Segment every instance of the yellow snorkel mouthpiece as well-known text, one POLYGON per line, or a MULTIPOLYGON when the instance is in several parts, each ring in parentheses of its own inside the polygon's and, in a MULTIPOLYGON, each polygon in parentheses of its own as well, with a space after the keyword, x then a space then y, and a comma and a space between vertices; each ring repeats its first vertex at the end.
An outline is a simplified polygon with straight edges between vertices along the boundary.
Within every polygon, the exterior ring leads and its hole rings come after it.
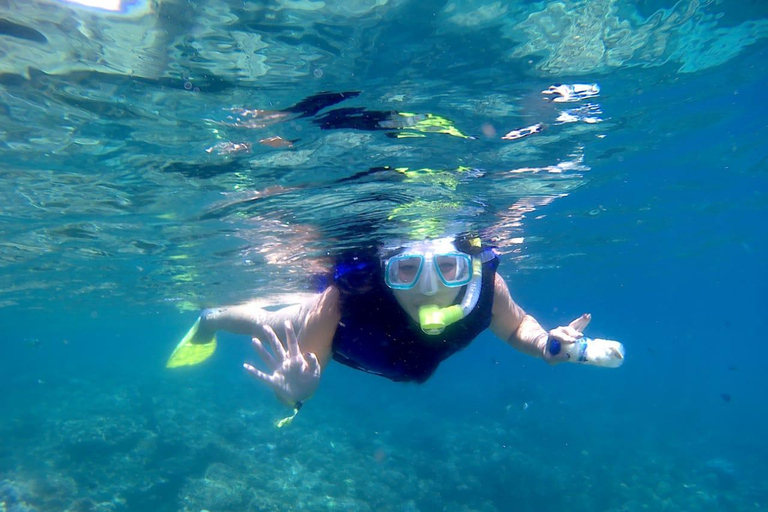
POLYGON ((442 308, 436 305, 426 305, 419 308, 419 319, 421 328, 423 332, 429 335, 437 335, 442 333, 446 326, 450 325, 464 318, 464 311, 460 305, 454 305, 442 308))

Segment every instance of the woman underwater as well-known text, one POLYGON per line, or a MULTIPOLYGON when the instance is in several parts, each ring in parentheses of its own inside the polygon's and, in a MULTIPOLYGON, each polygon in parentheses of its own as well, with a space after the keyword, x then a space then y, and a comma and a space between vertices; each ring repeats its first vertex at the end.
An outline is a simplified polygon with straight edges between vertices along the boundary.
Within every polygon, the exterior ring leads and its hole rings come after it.
POLYGON ((281 402, 298 410, 316 391, 325 368, 332 359, 348 366, 396 381, 426 382, 442 361, 469 345, 487 327, 499 338, 523 353, 555 363, 569 359, 568 350, 551 350, 552 344, 566 347, 578 341, 591 318, 587 313, 566 325, 547 331, 511 299, 507 284, 496 272, 499 260, 493 249, 482 244, 477 237, 459 236, 404 244, 397 247, 382 246, 338 257, 328 287, 307 301, 275 311, 268 311, 252 304, 206 309, 169 359, 167 367, 195 364, 206 359, 215 349, 217 330, 251 336, 253 345, 269 370, 265 373, 245 362, 244 367, 251 375, 271 388, 281 402), (271 353, 264 347, 264 337, 271 347, 271 353))

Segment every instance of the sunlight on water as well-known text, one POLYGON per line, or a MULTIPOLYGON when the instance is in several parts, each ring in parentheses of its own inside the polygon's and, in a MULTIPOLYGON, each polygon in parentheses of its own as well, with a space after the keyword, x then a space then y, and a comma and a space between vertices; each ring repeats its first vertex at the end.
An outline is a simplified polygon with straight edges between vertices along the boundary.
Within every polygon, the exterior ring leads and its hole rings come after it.
POLYGON ((151 3, 146 0, 58 0, 63 4, 69 4, 73 5, 93 8, 117 14, 134 14, 138 12, 146 11, 150 9, 151 3))
MULTIPOLYGON (((499 61, 521 60, 526 76, 507 65, 456 81, 430 79, 440 60, 424 61, 424 70, 393 68, 388 84, 360 82, 377 73, 361 53, 379 37, 386 38, 409 6, 401 2, 358 1, 335 5, 318 2, 280 2, 272 4, 191 3, 168 1, 122 4, 122 17, 63 3, 14 3, 2 41, 5 98, 3 159, 7 162, 4 208, 7 216, 26 219, 23 227, 5 223, 2 260, 15 268, 34 267, 58 301, 56 273, 78 276, 65 286, 84 298, 94 292, 92 275, 77 275, 85 262, 103 260, 96 290, 116 290, 126 273, 166 290, 159 295, 199 304, 226 298, 237 302, 277 279, 290 288, 300 288, 291 274, 322 270, 328 263, 305 258, 376 238, 438 236, 441 232, 488 231, 503 247, 509 238, 525 240, 523 219, 583 183, 597 147, 610 152, 610 135, 625 114, 601 108, 599 95, 567 97, 544 75, 599 74, 611 68, 660 66, 677 59, 686 73, 722 63, 765 35, 764 20, 748 20, 732 28, 712 30, 717 18, 708 3, 680 3, 644 19, 616 1, 552 3, 543 9, 450 2, 438 13, 431 37, 412 44, 422 54, 439 41, 454 47, 476 27, 494 28, 503 38, 488 42, 499 61), (206 282, 236 272, 253 284, 246 289, 211 288, 206 282), (366 86, 345 96, 318 95, 319 90, 341 90, 347 82, 366 86), (738 39, 738 45, 701 41, 703 36, 738 39), (511 90, 501 75, 518 73, 511 90), (467 90, 477 80, 497 85, 467 90), (280 244, 262 238, 264 232, 275 233, 280 244), (535 55, 533 69, 524 61, 535 55)), ((19 303, 32 297, 7 273, 4 303, 19 303)), ((397 48, 381 49, 379 67, 398 64, 397 48)), ((154 286, 132 297, 140 302, 158 295, 154 286)), ((467 53, 451 65, 473 65, 475 57, 467 53)), ((609 98, 621 94, 607 84, 609 98)))

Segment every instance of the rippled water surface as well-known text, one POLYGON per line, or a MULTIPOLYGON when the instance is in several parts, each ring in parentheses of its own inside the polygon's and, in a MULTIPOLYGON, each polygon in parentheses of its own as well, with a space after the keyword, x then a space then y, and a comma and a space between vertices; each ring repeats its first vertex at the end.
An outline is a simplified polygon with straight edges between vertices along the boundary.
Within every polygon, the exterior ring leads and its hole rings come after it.
POLYGON ((456 0, 117 1, 103 9, 58 0, 0 1, 0 320, 5 332, 0 377, 0 511, 272 510, 500 511, 505 510, 765 510, 768 490, 760 477, 766 454, 763 381, 758 364, 768 296, 766 283, 768 4, 754 0, 579 0, 511 2, 456 0), (614 372, 547 368, 487 339, 455 357, 425 387, 404 387, 351 372, 330 373, 324 392, 290 432, 276 434, 270 420, 282 413, 270 396, 238 374, 246 343, 225 343, 212 367, 178 376, 161 371, 162 363, 199 308, 311 290, 309 277, 326 271, 335 252, 383 240, 408 240, 474 231, 497 245, 515 298, 550 328, 590 310, 597 336, 620 338, 628 348, 628 365, 614 372))
MULTIPOLYGON (((485 229, 507 247, 527 235, 533 238, 520 252, 540 260, 530 266, 553 264, 577 247, 557 247, 545 256, 536 243, 548 243, 523 221, 546 213, 546 205, 579 189, 609 180, 619 182, 631 171, 624 163, 707 126, 728 122, 731 106, 721 99, 755 87, 762 75, 753 72, 768 24, 757 5, 732 14, 716 2, 680 2, 666 7, 645 1, 636 7, 613 1, 504 4, 500 2, 183 2, 135 2, 118 14, 52 2, 6 2, 2 40, 3 128, 2 247, 2 304, 25 306, 43 296, 57 303, 65 296, 87 303, 110 297, 141 306, 167 299, 191 305, 243 298, 279 279, 292 288, 292 273, 322 269, 322 255, 339 247, 387 237, 407 238, 485 229), (574 102, 554 102, 541 92, 558 83, 599 83, 601 95, 574 102), (542 131, 516 140, 502 140, 507 132, 540 124, 542 131), (434 125, 405 130, 431 114, 455 131, 434 125), (738 76, 723 76, 725 62, 745 63, 733 70, 738 76), (337 94, 303 106, 301 101, 324 92, 337 94)), ((651 168, 654 181, 663 182, 664 172, 651 168)))

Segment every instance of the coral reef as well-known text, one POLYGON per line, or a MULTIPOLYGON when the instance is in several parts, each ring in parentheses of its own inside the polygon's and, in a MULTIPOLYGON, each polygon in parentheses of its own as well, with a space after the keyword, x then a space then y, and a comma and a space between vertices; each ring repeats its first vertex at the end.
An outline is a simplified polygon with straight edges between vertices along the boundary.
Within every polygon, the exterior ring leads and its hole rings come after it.
MULTIPOLYGON (((26 414, 41 426, 32 437, 15 439, 0 477, 0 501, 3 512, 131 512, 139 510, 197 512, 375 511, 380 512, 502 512, 513 501, 519 511, 558 509, 625 511, 645 509, 690 512, 744 509, 758 503, 763 483, 739 477, 736 464, 723 457, 712 457, 695 469, 695 465, 663 452, 624 452, 620 438, 611 443, 606 436, 597 442, 579 435, 565 436, 549 419, 548 407, 575 421, 580 411, 559 405, 556 398, 539 389, 535 407, 489 409, 475 419, 461 419, 448 413, 431 413, 393 404, 378 413, 352 417, 343 407, 320 412, 312 403, 288 430, 275 430, 273 420, 281 412, 274 403, 260 404, 240 389, 223 399, 213 386, 181 387, 165 382, 143 387, 127 384, 104 386, 73 384, 61 387, 26 414), (164 388, 164 394, 150 397, 147 388, 164 388)), ((7 438, 13 425, 0 426, 0 434, 7 438)))

